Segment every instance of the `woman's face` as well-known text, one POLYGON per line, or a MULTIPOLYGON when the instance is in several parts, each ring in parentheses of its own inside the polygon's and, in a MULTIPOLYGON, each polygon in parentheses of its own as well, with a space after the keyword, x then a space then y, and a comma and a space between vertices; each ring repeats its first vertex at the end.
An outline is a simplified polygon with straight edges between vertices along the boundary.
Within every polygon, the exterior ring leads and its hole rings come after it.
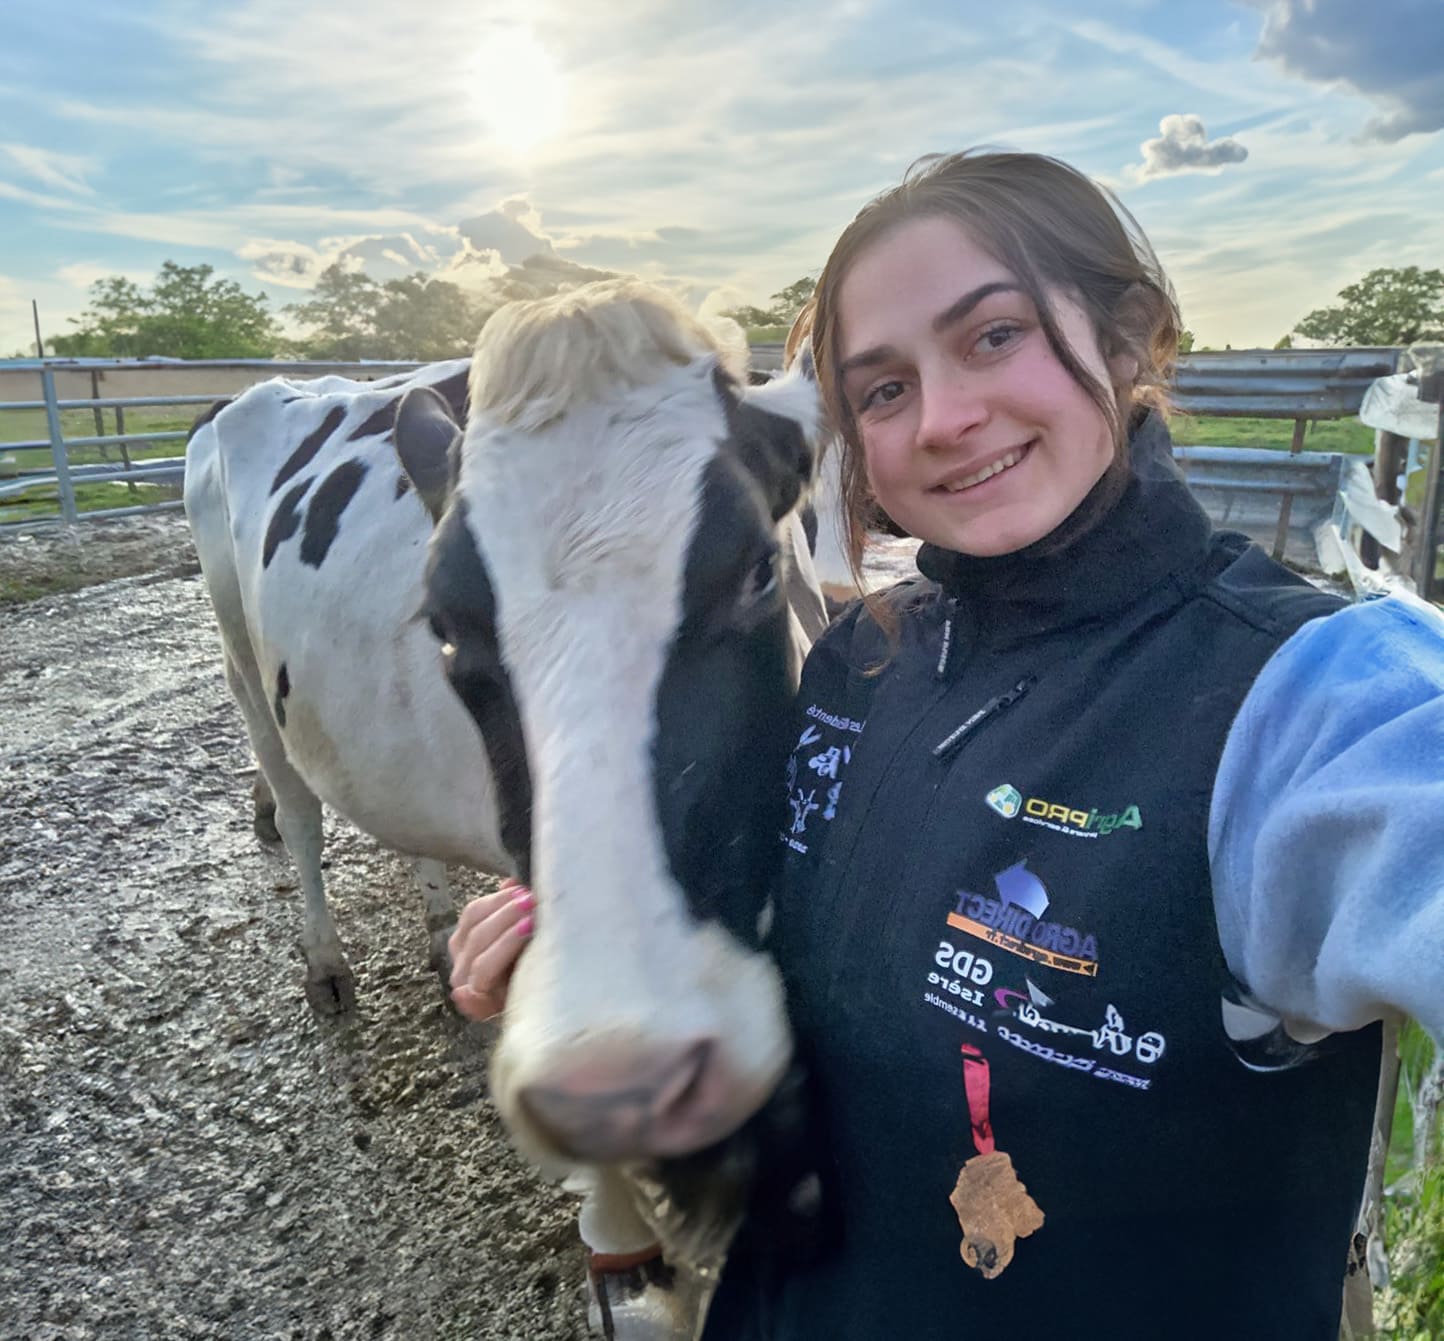
MULTIPOLYGON (((948 218, 926 217, 907 221, 881 236, 856 258, 842 283, 839 295, 839 383, 859 430, 869 483, 883 509, 911 535, 950 550, 981 557, 1012 553, 1044 537, 1070 515, 1106 471, 1115 453, 1111 427, 1097 405, 1054 355, 1032 303, 1013 274, 948 218)), ((1079 362, 1108 386, 1114 382, 1086 313, 1062 292, 1047 293, 1061 332, 1079 362)))

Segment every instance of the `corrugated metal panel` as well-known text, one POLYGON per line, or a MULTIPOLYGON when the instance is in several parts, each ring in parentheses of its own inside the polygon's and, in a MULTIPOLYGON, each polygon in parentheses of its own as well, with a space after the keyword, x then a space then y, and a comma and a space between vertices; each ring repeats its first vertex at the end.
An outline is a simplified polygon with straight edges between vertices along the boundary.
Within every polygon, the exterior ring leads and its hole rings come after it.
POLYGON ((1174 458, 1195 496, 1219 528, 1242 531, 1272 553, 1285 498, 1291 497, 1285 558, 1306 568, 1317 568, 1313 529, 1333 515, 1346 458, 1333 453, 1303 453, 1295 455, 1280 451, 1229 447, 1194 446, 1174 448, 1174 458))
POLYGON ((1175 404, 1187 413, 1228 417, 1337 418, 1356 415, 1374 379, 1394 373, 1400 352, 1393 348, 1368 349, 1260 351, 1191 354, 1179 359, 1173 394, 1175 404))

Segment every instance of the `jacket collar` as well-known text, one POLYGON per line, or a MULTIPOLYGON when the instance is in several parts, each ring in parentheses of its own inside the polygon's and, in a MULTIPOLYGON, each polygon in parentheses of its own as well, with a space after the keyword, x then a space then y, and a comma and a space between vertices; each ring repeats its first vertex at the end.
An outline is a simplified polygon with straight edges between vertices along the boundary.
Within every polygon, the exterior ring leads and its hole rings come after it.
MULTIPOLYGON (((925 543, 916 556, 919 569, 970 615, 982 641, 993 642, 1065 628, 1118 611, 1170 576, 1196 569, 1206 556, 1212 525, 1188 489, 1171 458, 1171 442, 1160 416, 1150 411, 1130 433, 1128 479, 1119 500, 1097 524, 1062 549, 1049 551, 1049 537, 1026 549, 996 558, 974 558, 925 543)), ((1079 506, 1097 505, 1092 494, 1079 506)), ((1107 480, 1094 487, 1096 493, 1107 488, 1107 480)))

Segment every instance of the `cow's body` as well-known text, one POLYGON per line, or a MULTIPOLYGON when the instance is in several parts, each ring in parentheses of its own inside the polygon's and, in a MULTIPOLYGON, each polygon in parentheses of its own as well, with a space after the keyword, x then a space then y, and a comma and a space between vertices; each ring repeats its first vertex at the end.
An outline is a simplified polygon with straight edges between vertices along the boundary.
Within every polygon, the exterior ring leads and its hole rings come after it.
POLYGON ((764 1103, 789 1062, 790 1048, 777 972, 757 947, 756 873, 765 869, 779 737, 804 635, 767 581, 777 546, 814 634, 823 608, 804 551, 788 566, 809 459, 798 429, 816 414, 812 390, 774 386, 744 395, 694 329, 630 289, 546 310, 525 330, 494 317, 473 361, 438 365, 380 383, 275 381, 250 390, 198 427, 188 449, 186 507, 225 645, 226 667, 305 892, 308 993, 324 1009, 348 1004, 351 978, 325 904, 320 857, 322 800, 391 847, 424 859, 432 922, 448 911, 441 861, 528 876, 540 899, 537 933, 513 980, 505 1029, 493 1059, 493 1095, 521 1145, 546 1164, 606 1164, 689 1155, 724 1139, 764 1103), (396 459, 396 435, 418 444, 407 463, 416 489, 396 459), (535 357, 517 374, 516 349, 535 357))
MULTIPOLYGON (((290 765, 320 800, 391 848, 495 872, 508 869, 495 823, 496 808, 483 750, 467 712, 438 672, 436 640, 419 617, 430 519, 403 474, 386 419, 410 385, 437 385, 461 402, 470 362, 455 360, 376 385, 335 377, 299 382, 277 379, 251 389, 194 434, 187 457, 186 506, 226 646, 229 673, 238 696, 264 704, 266 712, 246 715, 249 729, 275 738, 290 765), (332 415, 338 417, 304 467, 274 483, 332 415), (318 504, 330 489, 335 532, 327 545, 318 504), (338 512, 334 506, 349 478, 360 479, 338 512), (380 412, 379 430, 359 433, 380 412)), ((259 748, 267 779, 274 769, 259 748)))

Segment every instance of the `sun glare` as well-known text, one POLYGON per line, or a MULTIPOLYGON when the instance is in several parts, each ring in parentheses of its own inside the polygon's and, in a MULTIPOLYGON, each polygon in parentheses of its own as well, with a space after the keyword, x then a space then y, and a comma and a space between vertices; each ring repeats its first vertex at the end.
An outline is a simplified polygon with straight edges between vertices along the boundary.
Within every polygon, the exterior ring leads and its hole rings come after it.
POLYGON ((560 131, 565 105, 565 80, 554 61, 529 30, 512 28, 489 35, 481 45, 475 61, 473 95, 480 115, 496 141, 510 151, 523 155, 560 131))

